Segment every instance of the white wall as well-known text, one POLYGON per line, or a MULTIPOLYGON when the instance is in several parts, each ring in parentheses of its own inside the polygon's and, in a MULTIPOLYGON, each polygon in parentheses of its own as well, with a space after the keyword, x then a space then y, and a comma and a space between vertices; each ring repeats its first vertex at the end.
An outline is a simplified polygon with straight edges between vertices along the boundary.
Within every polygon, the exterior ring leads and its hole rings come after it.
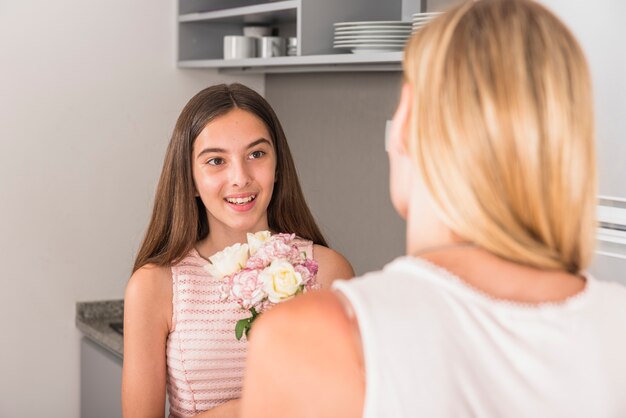
POLYGON ((626 198, 626 125, 626 48, 623 43, 626 38, 626 27, 623 22, 626 17, 626 3, 622 0, 597 0, 590 2, 563 0, 541 0, 541 2, 559 16, 571 29, 583 48, 591 70, 594 91, 599 181, 599 192, 603 195, 626 198))
POLYGON ((79 333, 74 327, 75 302, 121 298, 136 250, 147 221, 165 147, 177 116, 185 102, 205 85, 240 80, 263 93, 263 80, 261 76, 229 77, 210 71, 179 70, 175 66, 176 24, 176 1, 21 0, 0 3, 0 259, 2 263, 0 309, 0 417, 79 417, 79 333))

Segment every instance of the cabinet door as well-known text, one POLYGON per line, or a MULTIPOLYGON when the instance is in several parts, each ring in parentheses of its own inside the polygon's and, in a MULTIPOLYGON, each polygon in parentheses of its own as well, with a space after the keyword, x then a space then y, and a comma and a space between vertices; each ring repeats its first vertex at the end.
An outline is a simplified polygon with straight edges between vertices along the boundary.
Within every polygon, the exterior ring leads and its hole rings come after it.
POLYGON ((121 401, 122 360, 86 338, 82 338, 81 343, 81 414, 81 418, 109 418, 122 416, 121 401))

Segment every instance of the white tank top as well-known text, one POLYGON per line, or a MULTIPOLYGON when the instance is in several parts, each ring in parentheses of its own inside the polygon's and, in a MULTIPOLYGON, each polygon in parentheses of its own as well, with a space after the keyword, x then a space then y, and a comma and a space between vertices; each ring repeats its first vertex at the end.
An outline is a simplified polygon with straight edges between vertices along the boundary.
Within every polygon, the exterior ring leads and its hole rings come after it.
POLYGON ((588 275, 585 290, 564 302, 528 305, 495 299, 471 287, 456 276, 422 259, 402 257, 389 264, 382 270, 348 281, 336 281, 334 287, 345 295, 353 306, 359 325, 362 340, 366 375, 364 418, 385 417, 505 417, 626 418, 626 288, 616 283, 598 281, 588 275))

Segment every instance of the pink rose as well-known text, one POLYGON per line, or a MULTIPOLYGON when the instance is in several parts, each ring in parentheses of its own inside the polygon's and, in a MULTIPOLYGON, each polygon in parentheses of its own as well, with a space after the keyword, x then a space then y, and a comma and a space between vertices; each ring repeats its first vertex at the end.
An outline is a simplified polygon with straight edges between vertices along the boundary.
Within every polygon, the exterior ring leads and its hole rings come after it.
POLYGON ((304 262, 304 266, 308 269, 313 276, 317 275, 318 269, 318 264, 315 260, 310 258, 306 258, 304 262))
POLYGON ((305 258, 303 266, 309 273, 310 279, 306 282, 305 287, 306 291, 317 290, 321 289, 321 285, 317 282, 316 278, 318 270, 318 264, 315 260, 310 258, 305 258))
POLYGON ((310 291, 320 290, 321 289, 321 285, 315 280, 311 280, 305 285, 305 289, 307 292, 310 291))
POLYGON ((270 264, 271 261, 264 252, 260 254, 257 252, 254 256, 250 257, 247 262, 245 268, 248 269, 261 270, 270 264))
POLYGON ((302 265, 297 265, 293 268, 301 274, 305 288, 305 291, 316 290, 322 289, 316 279, 317 264, 314 260, 308 259, 306 260, 310 262, 308 268, 306 262, 302 265))
POLYGON ((286 244, 291 244, 295 238, 296 235, 294 234, 283 233, 279 233, 272 236, 271 239, 272 240, 276 241, 280 241, 286 244))
POLYGON ((259 314, 264 312, 276 305, 267 299, 266 299, 260 303, 257 307, 256 309, 259 314))
POLYGON ((245 309, 249 309, 255 306, 265 298, 266 294, 263 289, 263 283, 258 280, 259 271, 255 270, 245 269, 233 275, 231 286, 231 297, 245 309))
POLYGON ((302 283, 306 285, 311 279, 313 276, 310 272, 304 265, 295 265, 294 268, 296 272, 300 273, 300 274, 302 278, 302 283))
MULTIPOLYGON (((249 262, 248 268, 264 268, 270 265, 273 260, 281 259, 286 260, 292 264, 302 264, 302 258, 298 249, 295 245, 288 244, 284 242, 284 239, 277 235, 276 235, 257 250, 255 254, 249 262), (278 236, 278 239, 272 239, 277 236, 278 236)), ((278 234, 282 236, 286 234, 278 234)))

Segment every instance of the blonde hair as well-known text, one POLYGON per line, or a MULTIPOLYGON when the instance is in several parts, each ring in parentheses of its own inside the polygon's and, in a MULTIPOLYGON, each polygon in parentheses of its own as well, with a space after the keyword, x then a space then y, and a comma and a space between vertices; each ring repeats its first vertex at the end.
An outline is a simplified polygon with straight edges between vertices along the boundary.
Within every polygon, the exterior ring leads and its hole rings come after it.
POLYGON ((584 54, 572 34, 551 12, 534 2, 523 0, 481 0, 466 2, 453 8, 416 33, 406 46, 404 64, 405 81, 412 86, 413 96, 410 142, 407 146, 445 223, 460 236, 505 259, 543 269, 561 269, 576 274, 587 267, 593 254, 595 229, 596 175, 591 84, 584 54))

